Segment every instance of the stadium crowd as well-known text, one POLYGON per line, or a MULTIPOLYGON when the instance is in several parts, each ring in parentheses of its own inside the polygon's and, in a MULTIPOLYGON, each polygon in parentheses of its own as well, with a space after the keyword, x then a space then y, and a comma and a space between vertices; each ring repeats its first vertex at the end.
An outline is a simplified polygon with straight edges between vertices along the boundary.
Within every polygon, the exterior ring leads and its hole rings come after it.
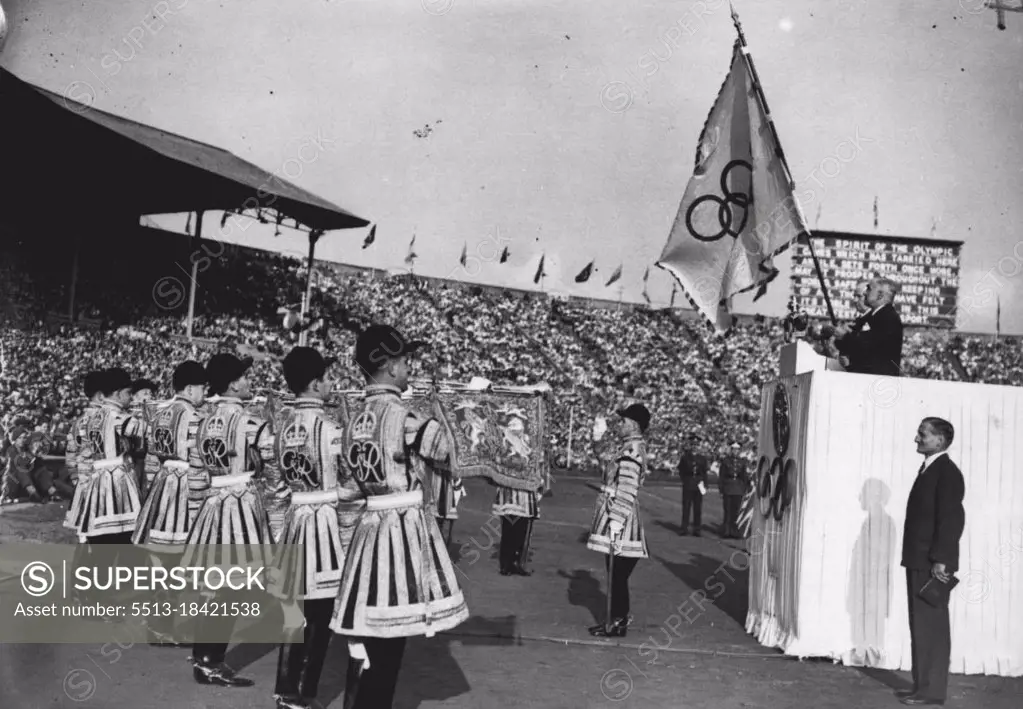
MULTIPOLYGON (((428 379, 464 381, 478 375, 498 384, 550 384, 555 393, 549 424, 554 466, 565 467, 571 439, 572 467, 590 468, 599 464, 589 436, 595 416, 607 414, 627 389, 648 403, 655 419, 650 432, 653 472, 673 472, 683 451, 718 459, 737 446, 742 458, 753 462, 761 386, 776 376, 778 349, 785 336, 781 321, 761 318, 735 326, 726 337, 716 337, 696 319, 683 319, 677 311, 639 308, 601 309, 574 301, 497 292, 455 282, 439 284, 405 275, 390 277, 344 273, 325 263, 316 268, 313 309, 326 325, 311 334, 309 343, 341 356, 342 382, 352 389, 362 385, 351 357, 357 329, 374 322, 388 322, 434 345, 419 360, 418 375, 428 379)), ((77 315, 87 326, 72 326, 55 313, 67 312, 68 273, 50 263, 44 251, 22 242, 0 254, 0 422, 5 450, 12 431, 18 428, 47 433, 54 441, 53 454, 59 455, 69 420, 83 409, 82 377, 88 370, 116 365, 160 384, 167 396, 172 365, 188 358, 204 361, 217 350, 242 348, 256 357, 252 378, 255 389, 284 391, 278 359, 297 341, 297 333, 285 329, 278 308, 300 302, 306 269, 297 259, 214 242, 200 270, 193 343, 186 340, 185 278, 168 279, 166 263, 180 262, 187 276, 188 258, 181 258, 181 244, 164 244, 168 259, 148 255, 134 267, 97 258, 83 267, 76 288, 77 315)), ((997 341, 931 330, 907 335, 903 366, 908 377, 957 378, 939 352, 953 350, 974 382, 1023 385, 1020 344, 1014 337, 997 341)))

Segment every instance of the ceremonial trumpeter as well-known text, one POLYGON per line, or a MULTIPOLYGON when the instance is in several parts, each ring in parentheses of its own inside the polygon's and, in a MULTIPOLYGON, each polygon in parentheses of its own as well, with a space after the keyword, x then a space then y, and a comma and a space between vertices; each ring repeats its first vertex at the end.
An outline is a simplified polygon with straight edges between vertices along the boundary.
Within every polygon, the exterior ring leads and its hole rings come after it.
POLYGON ((355 481, 366 504, 348 551, 331 628, 349 639, 350 658, 345 707, 357 709, 387 709, 391 708, 407 638, 450 630, 468 618, 468 610, 437 523, 423 498, 424 463, 443 464, 450 454, 451 445, 439 421, 418 415, 400 398, 409 381, 409 356, 426 343, 408 341, 402 333, 390 326, 377 325, 367 328, 357 339, 355 358, 367 381, 364 401, 353 409, 343 435, 345 473, 355 481))
MULTIPOLYGON (((502 518, 502 531, 499 550, 499 563, 501 575, 513 575, 530 576, 532 572, 525 568, 534 521, 539 515, 539 503, 544 491, 544 486, 534 490, 515 489, 504 486, 498 486, 495 501, 492 506, 492 514, 502 518)), ((513 419, 520 423, 521 419, 513 419)))
MULTIPOLYGON (((149 379, 137 379, 132 384, 132 395, 131 402, 128 408, 129 412, 148 425, 150 421, 150 413, 157 403, 158 385, 149 379)), ((140 494, 144 499, 149 490, 149 485, 152 481, 151 476, 147 476, 145 468, 145 458, 148 458, 148 453, 144 452, 144 458, 140 458, 135 461, 135 468, 140 494)), ((145 443, 147 447, 149 442, 147 437, 145 443)))
POLYGON ((312 347, 295 347, 283 361, 284 374, 289 388, 296 396, 275 420, 277 465, 288 488, 289 504, 272 566, 275 590, 282 598, 302 600, 305 620, 304 636, 299 642, 280 645, 275 693, 278 709, 307 709, 318 694, 318 685, 332 632, 330 625, 345 559, 345 552, 364 504, 355 481, 349 477, 342 486, 342 429, 326 412, 325 405, 334 384, 327 371, 336 361, 335 357, 326 359, 312 347), (302 554, 295 553, 296 545, 302 545, 302 554))
POLYGON ((96 454, 87 433, 87 421, 100 409, 104 397, 102 380, 104 371, 89 371, 84 378, 84 390, 88 401, 82 414, 73 421, 67 435, 66 454, 66 464, 70 475, 75 485, 75 489, 65 520, 64 526, 75 531, 81 543, 86 539, 81 533, 86 501, 92 477, 92 465, 96 454))
POLYGON ((647 475, 647 451, 644 436, 650 421, 650 412, 643 404, 633 403, 618 410, 617 445, 612 456, 605 465, 602 488, 597 500, 591 531, 587 545, 591 549, 605 554, 609 578, 608 599, 608 616, 603 624, 590 627, 589 634, 600 637, 624 637, 631 621, 628 580, 640 558, 649 558, 640 512, 638 495, 647 475))
POLYGON ((113 367, 102 375, 103 403, 87 418, 85 434, 89 441, 93 458, 91 479, 84 497, 84 509, 81 516, 81 533, 90 543, 129 544, 141 506, 134 465, 144 452, 146 429, 145 422, 126 411, 131 399, 132 380, 125 370, 113 367))
MULTIPOLYGON (((255 478, 274 468, 274 436, 268 423, 248 411, 243 403, 252 398, 247 373, 252 364, 252 358, 240 359, 231 354, 221 353, 213 356, 205 368, 210 393, 219 397, 215 407, 200 423, 195 442, 211 485, 188 536, 183 565, 208 567, 220 564, 216 545, 243 545, 232 557, 235 564, 260 566, 272 560, 269 522, 255 478)), ((233 616, 205 618, 198 624, 192 658, 194 679, 201 684, 224 686, 252 686, 252 680, 238 676, 224 661, 235 621, 233 616)))
POLYGON ((199 410, 205 397, 206 373, 201 364, 187 360, 176 368, 172 377, 175 396, 160 407, 154 415, 149 429, 145 470, 148 490, 132 541, 136 544, 180 547, 185 543, 204 496, 209 487, 209 480, 197 447, 198 428, 203 415, 199 410))

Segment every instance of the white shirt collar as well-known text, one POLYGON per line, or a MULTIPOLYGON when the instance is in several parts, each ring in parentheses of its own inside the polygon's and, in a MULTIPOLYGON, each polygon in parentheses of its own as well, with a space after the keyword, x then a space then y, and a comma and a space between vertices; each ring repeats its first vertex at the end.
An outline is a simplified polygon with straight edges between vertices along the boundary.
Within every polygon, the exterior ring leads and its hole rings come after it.
POLYGON ((948 451, 941 451, 941 452, 927 456, 924 461, 923 466, 920 472, 922 473, 926 471, 935 460, 941 456, 946 454, 948 451))

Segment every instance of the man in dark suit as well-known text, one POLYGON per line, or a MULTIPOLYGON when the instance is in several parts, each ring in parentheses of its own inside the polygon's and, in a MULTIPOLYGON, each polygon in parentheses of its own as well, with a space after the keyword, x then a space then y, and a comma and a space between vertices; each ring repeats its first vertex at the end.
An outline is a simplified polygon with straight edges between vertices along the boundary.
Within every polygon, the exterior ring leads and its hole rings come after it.
POLYGON ((683 453, 678 468, 682 489, 682 513, 680 534, 684 536, 688 534, 690 515, 692 513, 692 536, 701 536, 702 510, 703 492, 700 488, 701 482, 705 492, 707 481, 707 471, 709 463, 705 455, 683 453))
POLYGON ((913 691, 901 693, 902 703, 908 705, 943 705, 946 698, 951 646, 949 608, 950 588, 942 586, 937 607, 917 595, 927 582, 934 579, 946 585, 958 568, 959 546, 965 523, 963 503, 965 486, 962 474, 946 453, 954 438, 954 427, 942 418, 923 418, 916 436, 917 451, 925 457, 908 498, 903 541, 902 564, 906 569, 912 654, 913 691))
POLYGON ((898 286, 887 278, 875 278, 868 284, 864 300, 870 311, 864 316, 859 317, 853 325, 846 324, 837 328, 835 344, 841 356, 848 360, 847 371, 851 372, 889 376, 899 376, 901 372, 901 361, 903 345, 903 324, 892 303, 898 286))
POLYGON ((723 505, 723 511, 722 538, 737 539, 742 538, 738 525, 738 521, 743 497, 746 491, 746 481, 745 466, 743 461, 737 456, 739 445, 733 442, 731 449, 724 449, 720 466, 719 477, 719 489, 722 495, 723 505))

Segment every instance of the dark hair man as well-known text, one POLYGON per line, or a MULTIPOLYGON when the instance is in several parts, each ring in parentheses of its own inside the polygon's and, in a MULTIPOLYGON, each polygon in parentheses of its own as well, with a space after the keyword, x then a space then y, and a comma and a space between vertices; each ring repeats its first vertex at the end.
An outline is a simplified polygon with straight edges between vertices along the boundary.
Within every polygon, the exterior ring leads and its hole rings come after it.
POLYGON ((900 698, 905 705, 942 705, 946 699, 951 647, 949 610, 950 582, 959 564, 959 546, 965 524, 964 499, 965 485, 962 473, 946 454, 954 438, 954 427, 942 418, 928 417, 920 423, 915 440, 917 452, 925 457, 908 497, 903 539, 902 565, 906 568, 912 655, 913 690, 900 698), (925 599, 919 593, 929 581, 938 586, 938 593, 925 599))
POLYGON ((359 335, 354 356, 367 381, 365 400, 353 409, 342 439, 346 476, 355 481, 366 504, 350 545, 330 628, 349 639, 350 660, 345 705, 360 709, 390 709, 408 636, 432 635, 455 627, 468 618, 468 610, 442 535, 422 491, 426 462, 444 468, 452 445, 439 421, 420 417, 400 397, 409 384, 410 357, 426 343, 408 340, 397 328, 373 324, 359 335), (381 578, 378 569, 390 571, 381 578))

